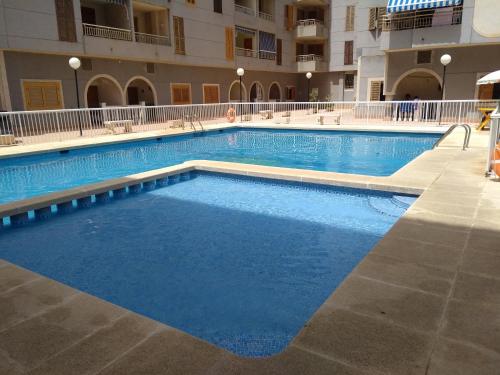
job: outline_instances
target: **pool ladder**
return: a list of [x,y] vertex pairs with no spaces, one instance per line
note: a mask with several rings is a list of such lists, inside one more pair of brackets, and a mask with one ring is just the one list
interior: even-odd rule
[[457,128],[459,127],[463,127],[465,131],[465,135],[462,149],[465,150],[469,147],[469,144],[472,131],[470,125],[466,124],[454,124],[446,131],[438,141],[434,144],[433,149],[439,146],[443,140]]
[[199,122],[198,123],[200,127],[200,132],[204,132],[205,131],[198,115],[188,115],[190,116],[185,116],[186,118],[190,123],[191,128],[192,128],[195,133],[199,131],[198,130],[196,127],[195,122]]

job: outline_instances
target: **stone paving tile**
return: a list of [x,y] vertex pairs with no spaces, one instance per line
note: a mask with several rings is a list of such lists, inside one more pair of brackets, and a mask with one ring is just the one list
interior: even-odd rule
[[29,372],[30,375],[68,375],[68,369],[71,369],[71,373],[78,374],[83,374],[94,373],[101,369],[106,365],[150,335],[162,325],[146,318],[133,314],[129,314],[115,321],[112,326],[103,328],[92,335],[66,350],[51,358],[40,366]]
[[314,316],[293,342],[296,346],[334,358],[345,363],[351,364],[370,373],[377,371],[388,374],[400,375],[417,374],[425,374],[427,360],[430,355],[432,336],[400,327],[382,320],[364,316],[349,311],[331,308],[330,306],[323,306]]
[[[373,254],[385,256],[411,263],[428,266],[450,271],[455,271],[460,263],[461,251],[455,248],[441,245],[423,242],[392,236],[387,236],[381,240],[378,244],[372,251]],[[426,239],[424,235],[423,239]]]
[[460,272],[457,277],[454,291],[452,297],[458,299],[473,303],[494,303],[499,304],[498,309],[500,315],[500,280],[476,275],[472,275]]
[[0,259],[0,268],[5,267],[9,265],[11,264],[2,259]]
[[[476,206],[478,204],[474,205],[468,206],[466,201],[464,204],[453,204],[443,203],[443,200],[419,199],[412,207],[413,209],[418,210],[426,214],[437,214],[445,216],[447,215],[451,216],[455,216],[467,218],[472,218],[475,216]],[[452,225],[449,226],[454,229]]]
[[412,221],[406,216],[395,224],[386,236],[390,237],[394,236],[406,239],[418,241],[423,241],[437,245],[447,246],[462,249],[468,236],[468,228],[459,227],[455,227],[449,224],[435,223],[432,225],[423,225]]
[[19,321],[24,320],[49,308],[57,305],[63,302],[65,298],[74,295],[77,291],[64,285],[46,278],[41,278],[30,283],[21,286],[11,291],[0,295],[0,331],[13,324]]
[[405,214],[405,218],[411,221],[416,224],[433,226],[434,225],[439,225],[445,222],[453,228],[457,228],[462,231],[467,231],[471,229],[475,221],[474,217],[453,216],[436,213],[431,212],[427,210],[412,206]]
[[436,347],[432,355],[428,373],[425,375],[498,375],[500,367],[500,354],[469,345],[465,345],[462,343],[452,341],[442,338],[437,341]]
[[439,296],[375,281],[355,276],[351,276],[346,279],[330,298],[325,302],[336,308],[353,311],[383,319],[418,330],[431,331],[436,331],[445,305],[445,296]]
[[197,374],[204,374],[220,360],[221,360],[226,352],[193,337],[174,329],[167,329],[155,334],[133,349],[127,354],[98,373],[100,375],[122,375],[126,374],[141,375],[164,374],[180,374],[184,375]]
[[489,229],[483,229],[486,228],[492,228],[492,226],[485,224],[487,225],[482,224],[483,228],[479,228],[473,227],[470,234],[467,245],[467,249],[472,249],[478,251],[482,251],[500,254],[500,231]]
[[40,276],[36,274],[13,265],[8,265],[1,268],[0,271],[0,293],[4,293],[10,289],[32,281],[40,277]]
[[40,365],[43,361],[96,330],[110,324],[115,319],[124,314],[125,310],[85,294],[79,294],[66,303],[47,312],[0,332],[0,348],[13,360],[22,365],[26,370]]
[[477,219],[480,220],[492,223],[499,223],[500,221],[500,210],[496,208],[488,208],[480,207],[477,212]]
[[207,374],[212,375],[255,375],[259,374],[274,375],[305,375],[309,374],[320,375],[374,375],[321,356],[303,350],[292,345],[287,348],[285,352],[269,358],[261,358],[249,359],[228,355],[228,358],[216,364]]
[[451,287],[452,280],[455,274],[454,272],[425,266],[388,257],[370,253],[364,259],[356,268],[353,273],[359,275],[397,285],[413,288],[432,293],[442,295],[447,295]]
[[474,304],[455,300],[451,300],[447,308],[442,335],[452,339],[469,342],[500,353],[500,309],[498,305]]
[[477,251],[472,249],[467,248],[464,257],[461,269],[465,272],[475,274],[496,278],[500,278],[500,251],[498,254],[481,251]]

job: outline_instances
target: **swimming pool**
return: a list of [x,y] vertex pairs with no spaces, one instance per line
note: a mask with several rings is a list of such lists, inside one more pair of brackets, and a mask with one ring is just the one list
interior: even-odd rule
[[19,265],[179,329],[239,355],[253,357],[268,356],[281,352],[331,293],[404,212],[416,198],[389,193],[195,172],[191,172],[189,180],[85,209],[80,209],[21,227],[5,227],[0,234],[0,257]]
[[333,131],[269,130],[229,129],[224,131],[208,132],[202,134],[178,136],[146,141],[125,143],[58,152],[0,160],[0,203],[12,201],[75,187],[81,185],[182,163],[187,160],[199,159],[226,161],[264,165],[380,176],[386,176],[395,172],[424,151],[430,149],[440,134],[388,133]]

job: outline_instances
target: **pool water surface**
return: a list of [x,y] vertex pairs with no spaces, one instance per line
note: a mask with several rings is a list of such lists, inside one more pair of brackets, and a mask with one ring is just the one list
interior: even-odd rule
[[241,356],[254,357],[268,356],[282,352],[319,307],[358,263],[385,234],[416,198],[389,193],[275,181],[205,173],[191,173],[189,180],[84,209],[80,209],[18,227],[5,227],[0,232],[0,257],[51,278],[184,331]]
[[63,153],[57,152],[0,160],[0,204],[114,178],[174,165],[190,160],[213,160],[334,172],[351,173],[375,176],[387,176],[394,173],[423,152],[430,149],[441,135],[435,134],[392,133],[343,131],[270,130],[262,129],[228,129],[230,130],[206,132],[201,134],[177,136],[155,140],[132,142],[80,149],[73,149]]

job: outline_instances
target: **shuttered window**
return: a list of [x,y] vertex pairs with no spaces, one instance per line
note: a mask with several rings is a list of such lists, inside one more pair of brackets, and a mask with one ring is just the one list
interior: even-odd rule
[[195,5],[196,3],[196,1],[194,0],[186,0],[186,3],[190,5]]
[[76,28],[75,24],[73,4],[73,0],[55,0],[56,15],[59,39],[61,41],[76,42]]
[[370,84],[370,90],[369,101],[378,101],[381,99],[382,93],[382,86],[383,82],[381,81],[371,81]]
[[344,52],[344,65],[352,65],[353,63],[353,41],[345,41]]
[[289,101],[294,101],[296,97],[296,88],[293,86],[287,86],[286,89],[286,100]]
[[478,95],[478,99],[481,100],[491,100],[493,97],[494,85],[492,84],[489,84],[485,85],[481,85],[479,86]]
[[38,110],[61,109],[63,108],[61,83],[58,81],[23,81],[24,102],[26,110]]
[[344,89],[354,89],[354,74],[350,73],[346,73],[344,76]]
[[184,25],[183,18],[175,16],[173,17],[174,29],[175,49],[175,53],[178,54],[185,54],[185,46]]
[[276,61],[277,65],[282,65],[282,39],[277,39]]
[[225,30],[225,47],[226,60],[230,61],[234,60],[234,32],[232,27],[226,27]]
[[214,0],[214,12],[222,14],[223,13],[222,8],[222,0]]
[[354,31],[355,8],[355,7],[356,6],[347,6],[346,9],[346,20],[345,31]]
[[287,31],[289,31],[293,29],[294,25],[294,9],[292,5],[285,5],[285,27]]
[[368,29],[371,31],[378,29],[382,29],[382,26],[383,18],[386,14],[386,8],[384,7],[380,7],[376,8],[370,8],[369,11]]
[[171,98],[172,104],[177,105],[187,104],[191,104],[192,100],[191,99],[191,85],[189,84],[182,84],[174,83],[176,84],[171,84]]
[[430,64],[432,61],[432,50],[426,50],[422,51],[417,51],[417,64]]
[[204,84],[203,87],[203,99],[205,104],[209,104],[218,103],[220,102],[219,91],[219,85],[217,84]]

